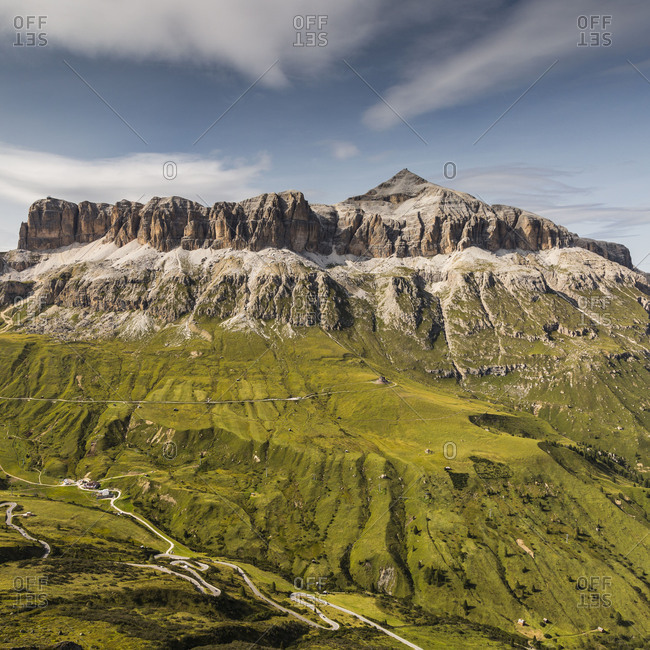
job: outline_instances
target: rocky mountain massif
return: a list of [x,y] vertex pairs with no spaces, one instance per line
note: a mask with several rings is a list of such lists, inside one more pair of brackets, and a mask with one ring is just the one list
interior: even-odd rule
[[[395,365],[416,371],[429,380],[452,380],[476,394],[525,407],[567,432],[575,430],[586,441],[612,442],[614,448],[632,461],[650,463],[650,402],[648,398],[650,287],[647,276],[632,270],[626,247],[580,239],[549,221],[518,209],[484,205],[472,197],[433,185],[404,170],[375,189],[334,206],[309,206],[300,192],[266,195],[237,204],[218,204],[209,210],[183,199],[154,199],[144,206],[122,202],[114,206],[65,203],[48,198],[33,205],[20,242],[31,249],[3,254],[0,281],[0,303],[5,327],[69,339],[147,336],[170,326],[186,337],[199,336],[204,319],[217,320],[224,328],[260,331],[272,326],[280,336],[295,336],[301,327],[321,327],[328,332],[345,331],[369,342]],[[74,241],[80,242],[50,252],[49,247]]]
[[19,249],[45,251],[77,243],[86,244],[102,238],[122,246],[134,240],[164,252],[180,247],[187,250],[232,248],[258,251],[266,247],[283,248],[299,253],[307,252],[368,257],[427,257],[459,251],[474,246],[490,251],[519,249],[533,251],[572,246],[582,247],[630,268],[631,262],[629,251],[621,245],[581,238],[562,227],[527,211],[503,205],[490,206],[471,196],[435,185],[404,169],[384,183],[364,194],[335,205],[310,205],[301,192],[291,191],[261,195],[238,203],[220,202],[209,208],[181,197],[153,198],[146,205],[124,200],[113,205],[84,201],[79,204],[52,198],[37,201],[30,208],[27,222],[21,225]]
[[[309,206],[298,192],[265,196],[208,210],[180,199],[154,200],[145,206],[36,203],[21,237],[22,248],[0,257],[0,456],[5,471],[32,477],[33,487],[83,475],[119,487],[126,503],[193,550],[266,569],[271,599],[297,579],[325,579],[326,589],[343,598],[371,600],[366,615],[379,621],[404,612],[412,626],[397,628],[424,649],[445,624],[445,647],[626,648],[649,647],[650,420],[650,283],[632,267],[625,247],[584,241],[530,212],[486,205],[403,172],[374,190],[334,206]],[[66,515],[57,534],[51,524],[41,535],[95,557],[77,533],[68,532]],[[395,647],[351,641],[341,629],[313,647]],[[85,582],[78,611],[103,623],[89,608]],[[449,628],[463,635],[456,645],[448,643]],[[26,629],[25,618],[10,616],[16,629]],[[466,631],[491,640],[470,644]],[[121,627],[135,615],[129,611],[115,619]],[[53,487],[56,499],[69,493]],[[46,516],[21,524],[33,527]]]

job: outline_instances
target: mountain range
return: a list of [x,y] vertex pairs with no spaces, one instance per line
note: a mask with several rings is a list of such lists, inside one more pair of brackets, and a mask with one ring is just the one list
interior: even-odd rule
[[622,245],[581,238],[562,227],[525,210],[502,205],[488,205],[470,195],[440,187],[404,169],[390,179],[364,194],[333,205],[310,205],[301,192],[289,191],[262,195],[236,203],[219,201],[210,208],[180,197],[154,198],[145,204],[123,200],[113,205],[84,201],[78,204],[51,198],[36,201],[29,209],[28,221],[21,226],[19,248],[36,251],[45,251],[77,243],[84,244],[104,237],[120,247],[134,240],[164,252],[180,247],[186,250],[231,248],[258,251],[265,248],[283,248],[299,253],[354,255],[362,257],[427,257],[461,251],[473,246],[491,251],[520,249],[534,251],[573,246],[584,248],[631,268],[630,252]]
[[[208,207],[177,197],[112,205],[45,199],[32,204],[16,250],[0,254],[0,412],[6,431],[0,431],[0,463],[9,473],[28,475],[51,507],[63,493],[37,486],[66,478],[116,481],[132,509],[197,553],[247,563],[267,577],[267,597],[277,598],[276,585],[322,577],[347,606],[355,602],[370,618],[396,617],[420,647],[468,647],[637,648],[649,641],[650,564],[644,543],[650,529],[650,280],[635,269],[624,245],[584,239],[542,217],[518,208],[488,204],[403,171],[374,189],[331,206],[309,204],[301,192],[291,191]],[[362,647],[398,647],[341,632],[302,640],[295,647]],[[608,607],[580,607],[585,577],[611,580]],[[46,529],[55,551],[73,540],[65,529]],[[88,554],[117,561],[99,542],[89,542]]]

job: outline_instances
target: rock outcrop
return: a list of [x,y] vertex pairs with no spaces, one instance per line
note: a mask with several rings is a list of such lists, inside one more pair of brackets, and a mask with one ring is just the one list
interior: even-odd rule
[[120,247],[134,240],[164,252],[180,247],[190,250],[204,248],[231,248],[258,251],[264,248],[283,248],[299,253],[350,254],[362,257],[426,257],[462,250],[475,246],[491,251],[520,249],[530,251],[572,246],[585,248],[631,269],[631,256],[623,245],[581,238],[548,220],[522,209],[501,205],[489,205],[469,195],[430,183],[405,169],[370,191],[332,206],[309,204],[300,191],[265,194],[239,202],[217,202],[210,208],[180,197],[154,198],[144,204],[124,200],[112,205],[85,201],[78,204],[48,197],[30,206],[27,223],[21,225],[19,248],[35,251],[45,251],[77,243],[87,243],[105,236]]

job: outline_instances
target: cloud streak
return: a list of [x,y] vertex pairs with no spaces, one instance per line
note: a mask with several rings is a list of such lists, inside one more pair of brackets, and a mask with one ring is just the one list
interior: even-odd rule
[[[498,12],[490,28],[466,43],[456,44],[446,56],[440,52],[413,65],[406,73],[401,81],[387,89],[383,94],[385,101],[398,113],[407,119],[438,110],[469,103],[489,94],[517,86],[529,86],[556,58],[561,60],[560,68],[581,63],[580,54],[586,50],[577,46],[581,37],[577,17],[608,14],[612,16],[612,24],[605,27],[612,32],[613,44],[632,46],[643,38],[641,15],[650,18],[650,7],[638,0],[631,0],[623,12],[609,2],[580,0],[570,3],[559,0],[548,0],[544,2],[522,2],[512,10]],[[382,102],[377,102],[363,113],[363,122],[373,129],[384,129],[398,124],[398,117]],[[589,48],[591,62],[605,48]],[[587,41],[592,29],[588,29],[586,37]],[[602,31],[598,25],[593,31]]]
[[645,253],[644,234],[650,227],[650,205],[617,205],[593,200],[594,188],[574,184],[581,172],[576,171],[519,165],[511,166],[479,167],[462,171],[454,181],[446,182],[449,186],[473,195],[489,203],[512,205],[533,212],[569,228],[582,236],[626,243],[631,250],[634,260],[638,262]]
[[240,200],[261,193],[260,178],[270,167],[270,155],[261,152],[253,161],[220,159],[216,154],[209,156],[172,153],[130,154],[118,157],[87,160],[4,145],[0,142],[0,204],[2,208],[2,219],[0,223],[0,251],[15,247],[19,223],[26,218],[28,209],[32,202],[49,195],[77,202],[84,200],[112,203],[122,199],[146,201],[153,196],[177,195],[201,202],[206,201],[210,203],[220,200]]
[[155,195],[162,196],[179,195],[196,200],[199,195],[208,201],[225,200],[239,200],[259,193],[259,177],[270,168],[270,156],[261,153],[253,162],[239,161],[227,162],[216,157],[171,153],[131,154],[119,157],[85,160],[55,154],[0,145],[0,200],[23,208],[25,215],[29,205],[35,200],[50,195],[75,201],[86,199],[112,203],[123,198],[146,200]]
[[360,155],[360,151],[356,145],[350,142],[337,140],[327,143],[331,154],[336,160],[346,160]]
[[[35,0],[27,7],[22,0],[4,0],[0,5],[0,32],[13,39],[15,17],[27,15],[46,16],[44,30],[49,45],[86,56],[106,56],[134,60],[154,60],[209,65],[218,64],[227,66],[254,79],[277,58],[282,62],[262,80],[265,85],[280,87],[287,84],[287,73],[298,71],[317,74],[333,62],[367,42],[380,26],[386,0],[329,0],[326,4],[308,0],[239,0],[235,2],[228,0],[126,0],[96,1],[59,0],[55,3],[45,0]],[[308,32],[326,34],[317,41],[328,45],[311,47],[293,45],[309,42]],[[305,19],[307,15],[321,16],[313,25]]]

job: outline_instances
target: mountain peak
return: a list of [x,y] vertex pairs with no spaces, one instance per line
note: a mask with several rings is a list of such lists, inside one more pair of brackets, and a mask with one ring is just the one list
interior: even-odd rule
[[392,177],[385,182],[385,184],[405,183],[418,184],[429,184],[429,181],[412,172],[407,168],[403,168]]
[[404,168],[389,179],[362,195],[351,197],[347,200],[360,201],[366,201],[370,200],[381,201],[387,201],[393,203],[400,203],[418,195],[427,188],[437,187],[434,184]]
[[630,252],[622,245],[583,239],[548,220],[517,208],[499,205],[489,206],[466,194],[431,183],[407,169],[402,170],[366,193],[333,206],[310,206],[300,191],[265,194],[236,203],[220,202],[208,207],[180,197],[153,198],[146,204],[123,202],[113,205],[83,201],[78,204],[51,198],[37,201],[30,207],[27,222],[20,226],[19,249],[46,251],[77,243],[84,244],[105,237],[120,247],[134,240],[165,252],[179,247],[190,250],[201,248],[230,248],[257,251],[268,247],[310,253],[383,257],[428,257],[460,251],[472,246],[491,251],[519,249],[537,251],[569,246],[585,248],[631,269]]

